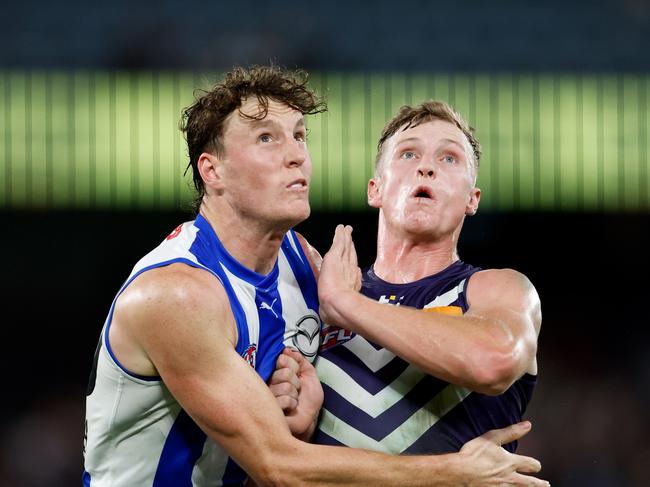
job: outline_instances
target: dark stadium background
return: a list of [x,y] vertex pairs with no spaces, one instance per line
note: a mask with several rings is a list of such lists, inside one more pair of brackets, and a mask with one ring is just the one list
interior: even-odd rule
[[[48,3],[28,0],[4,5],[0,23],[0,72],[40,73],[102,70],[112,72],[162,71],[225,71],[235,64],[275,62],[321,72],[352,73],[512,73],[524,75],[650,76],[650,2],[642,0],[613,1],[481,2],[466,0],[444,3],[409,0],[400,2],[325,2],[313,4],[284,1],[239,6],[207,2],[129,2],[121,0],[99,5],[78,1]],[[554,205],[526,209],[491,206],[466,221],[460,244],[461,258],[481,267],[513,267],[528,275],[541,294],[544,317],[539,348],[539,384],[527,416],[533,421],[533,432],[521,444],[520,452],[536,456],[543,462],[543,477],[560,487],[638,487],[650,485],[650,332],[648,328],[650,223],[649,193],[641,191],[636,204]],[[99,330],[116,291],[136,261],[190,214],[178,208],[105,208],[11,204],[8,194],[19,190],[5,180],[0,188],[0,250],[2,254],[2,362],[4,379],[0,433],[0,486],[14,487],[80,485],[85,385]],[[322,253],[327,249],[336,223],[351,223],[362,266],[370,264],[374,256],[375,212],[321,207],[299,229]],[[25,161],[4,159],[5,167],[20,167]],[[12,134],[0,134],[3,154]],[[48,175],[34,170],[28,177],[38,181]],[[642,176],[649,180],[646,150]],[[605,156],[604,165],[618,164]]]

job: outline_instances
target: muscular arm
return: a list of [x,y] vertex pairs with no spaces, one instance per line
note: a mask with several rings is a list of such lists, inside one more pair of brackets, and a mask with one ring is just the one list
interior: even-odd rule
[[[235,329],[226,294],[215,278],[206,272],[173,264],[167,268],[150,271],[137,278],[120,300],[116,312],[115,345],[133,343],[127,354],[137,360],[125,360],[132,364],[139,361],[139,371],[147,360],[156,370],[176,399],[207,435],[224,447],[259,485],[483,485],[479,481],[493,465],[480,464],[481,457],[480,444],[471,451],[454,455],[395,457],[361,450],[313,445],[295,439],[291,434],[280,409],[268,388],[257,374],[234,350],[236,339]],[[539,470],[537,461],[505,453],[500,447],[495,454],[508,455],[507,461],[497,462],[503,471],[503,479],[516,474],[531,485],[546,485],[543,481],[519,475],[516,471],[531,472]],[[522,435],[524,427],[510,434]]]
[[330,324],[349,329],[383,346],[432,375],[486,394],[500,394],[527,371],[536,373],[535,357],[541,318],[539,298],[534,288],[525,276],[513,270],[490,270],[477,273],[470,279],[466,292],[471,306],[464,316],[451,316],[438,313],[428,313],[405,307],[385,306],[356,293],[358,271],[355,252],[349,229],[338,229],[332,248],[324,258],[319,283],[320,308],[323,319]]

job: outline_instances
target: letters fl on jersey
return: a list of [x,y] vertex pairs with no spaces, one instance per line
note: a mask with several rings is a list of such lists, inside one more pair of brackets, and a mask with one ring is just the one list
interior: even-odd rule
[[[322,351],[349,340],[354,336],[352,331],[343,329],[323,323],[323,327],[321,333],[321,345],[320,350]],[[435,306],[422,309],[425,312],[436,312],[449,315],[458,316],[463,314],[461,306]],[[405,296],[387,295],[383,295],[378,299],[378,303],[399,306]]]

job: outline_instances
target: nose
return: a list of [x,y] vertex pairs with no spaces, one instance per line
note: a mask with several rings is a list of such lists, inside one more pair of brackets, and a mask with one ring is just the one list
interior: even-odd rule
[[417,169],[418,173],[418,177],[423,178],[435,178],[436,173],[435,172],[434,165],[424,161],[422,161],[419,165]]
[[285,165],[289,167],[299,167],[303,165],[307,157],[307,151],[305,143],[297,140],[292,137],[292,138],[288,140],[284,159]]

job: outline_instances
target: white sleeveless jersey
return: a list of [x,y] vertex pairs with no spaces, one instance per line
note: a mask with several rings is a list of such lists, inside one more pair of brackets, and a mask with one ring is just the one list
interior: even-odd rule
[[86,405],[86,425],[83,484],[92,487],[201,486],[242,485],[247,476],[219,445],[205,435],[176,401],[159,377],[143,377],[128,371],[117,359],[112,352],[108,337],[116,299],[138,275],[151,269],[179,262],[209,271],[219,279],[227,292],[238,331],[237,352],[254,367],[265,382],[272,374],[278,356],[286,345],[299,349],[308,359],[313,360],[319,346],[320,325],[315,278],[295,233],[291,231],[284,237],[276,265],[268,275],[264,276],[245,268],[226,251],[208,222],[200,216],[194,221],[181,224],[155,249],[138,262],[115,298],[101,334],[89,383]]

